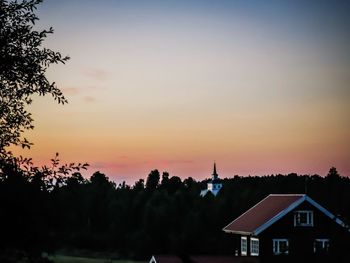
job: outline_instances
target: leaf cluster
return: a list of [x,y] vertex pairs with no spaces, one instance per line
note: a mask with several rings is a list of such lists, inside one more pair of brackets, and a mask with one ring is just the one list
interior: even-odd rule
[[30,148],[31,144],[27,139],[21,137],[23,132],[34,128],[32,114],[26,110],[26,106],[32,103],[33,95],[43,96],[49,94],[60,104],[68,103],[60,89],[56,86],[55,82],[51,82],[46,78],[45,74],[50,64],[65,63],[70,57],[63,56],[58,52],[42,47],[42,43],[48,35],[53,33],[53,28],[37,31],[34,27],[38,18],[35,12],[38,4],[42,2],[41,0],[9,1],[0,0],[0,5],[0,151],[4,152],[4,148],[13,145],[19,145]]

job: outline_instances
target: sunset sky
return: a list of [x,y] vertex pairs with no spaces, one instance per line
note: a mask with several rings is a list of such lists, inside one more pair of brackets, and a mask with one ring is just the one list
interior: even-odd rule
[[38,10],[38,29],[53,26],[56,32],[45,41],[45,46],[72,58],[66,65],[52,65],[47,74],[50,81],[55,81],[69,100],[69,104],[64,106],[54,103],[51,97],[37,97],[29,109],[33,113],[35,129],[25,134],[34,144],[33,148],[20,153],[32,157],[37,164],[44,164],[58,152],[64,162],[90,162],[89,174],[99,170],[117,182],[126,180],[129,184],[140,178],[145,178],[153,168],[184,178],[191,176],[198,180],[210,177],[215,159],[220,177],[229,177],[235,175],[260,175],[292,172],[325,175],[331,166],[335,166],[342,175],[350,177],[350,1],[259,1],[247,0],[235,1],[179,0],[137,1],[131,0],[115,1],[45,0]]

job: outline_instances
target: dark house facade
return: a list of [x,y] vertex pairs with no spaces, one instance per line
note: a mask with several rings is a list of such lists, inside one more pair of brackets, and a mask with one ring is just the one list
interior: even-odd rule
[[234,252],[237,256],[250,258],[255,257],[262,263],[267,262],[271,263],[276,262],[350,262],[350,234],[348,226],[342,221],[316,202],[306,195],[295,194],[293,195],[270,195],[261,201],[232,222],[223,229],[225,232],[234,234],[235,245]]

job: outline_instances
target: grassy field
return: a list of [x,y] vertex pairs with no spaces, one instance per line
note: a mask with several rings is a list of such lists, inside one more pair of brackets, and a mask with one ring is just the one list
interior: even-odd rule
[[145,261],[139,261],[119,260],[114,260],[103,258],[94,258],[74,257],[70,256],[54,255],[56,256],[52,256],[49,258],[55,262],[53,263],[148,263]]

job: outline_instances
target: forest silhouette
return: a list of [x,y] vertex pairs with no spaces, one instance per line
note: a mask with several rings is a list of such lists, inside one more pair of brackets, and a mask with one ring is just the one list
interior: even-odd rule
[[189,178],[182,180],[165,172],[161,176],[158,170],[151,171],[146,180],[141,179],[131,186],[124,182],[118,185],[102,173],[96,172],[87,180],[77,171],[70,175],[56,174],[56,180],[38,171],[32,176],[28,176],[20,170],[9,167],[0,177],[0,199],[2,210],[0,219],[1,251],[22,251],[33,258],[40,258],[41,252],[67,251],[71,253],[75,251],[99,251],[107,255],[112,254],[117,258],[147,259],[152,254],[232,254],[232,236],[223,232],[222,228],[250,207],[271,193],[304,193],[306,188],[308,195],[347,222],[350,218],[350,179],[339,175],[335,168],[331,168],[327,176],[294,174],[246,177],[239,176],[223,179],[223,187],[216,197],[209,193],[204,197],[199,197],[200,190],[206,187],[207,180],[199,181]]

